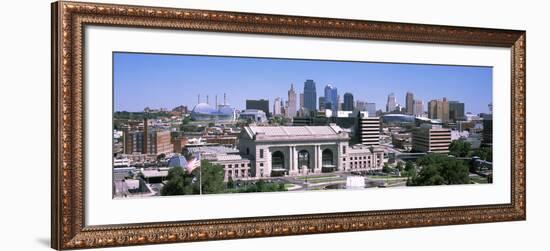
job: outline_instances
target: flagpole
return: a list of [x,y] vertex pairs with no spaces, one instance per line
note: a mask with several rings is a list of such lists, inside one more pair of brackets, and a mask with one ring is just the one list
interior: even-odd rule
[[202,163],[201,163],[202,161],[200,152],[196,153],[198,154],[198,161],[197,159],[199,166],[199,194],[202,195]]

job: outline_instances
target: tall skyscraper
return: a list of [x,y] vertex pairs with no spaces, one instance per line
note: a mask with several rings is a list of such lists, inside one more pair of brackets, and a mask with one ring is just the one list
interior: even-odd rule
[[282,115],[282,102],[280,97],[276,97],[274,100],[273,115],[276,116]]
[[324,90],[325,104],[325,108],[327,109],[331,109],[333,112],[333,114],[336,114],[338,110],[338,97],[337,88],[333,87],[331,84],[327,84]]
[[449,103],[446,98],[441,99],[443,100],[431,100],[428,104],[428,117],[432,119],[438,119],[445,123],[449,122]]
[[304,99],[304,93],[300,93],[299,96],[299,109],[305,108],[304,107],[304,102],[305,104]]
[[354,109],[354,101],[353,94],[352,94],[348,92],[344,94],[343,110],[346,111],[353,111]]
[[264,99],[259,99],[261,100],[246,100],[246,109],[253,109],[260,110],[264,111],[265,114],[269,116],[269,101]]
[[291,88],[288,92],[288,105],[286,111],[286,117],[292,118],[296,116],[296,92],[294,88],[293,84],[291,84]]
[[458,101],[449,101],[449,116],[450,120],[456,121],[459,120],[465,120],[464,105],[465,104]]
[[386,107],[386,112],[391,112],[395,110],[397,105],[397,104],[394,93],[391,93],[388,95]]
[[416,116],[422,116],[423,114],[424,107],[423,102],[422,100],[414,100],[413,103],[413,115]]
[[376,117],[376,104],[373,102],[367,102],[366,105],[366,109],[368,113],[368,117]]
[[317,101],[316,84],[313,80],[309,79],[305,81],[304,86],[304,93],[303,91],[304,99],[304,103],[303,107],[307,108],[310,111],[315,111],[317,108]]
[[410,115],[414,114],[414,96],[412,92],[407,92],[406,95],[406,113]]

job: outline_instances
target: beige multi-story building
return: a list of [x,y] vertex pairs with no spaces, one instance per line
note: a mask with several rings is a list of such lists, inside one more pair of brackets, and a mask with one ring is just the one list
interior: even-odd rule
[[211,163],[220,165],[224,167],[224,181],[228,181],[229,179],[236,180],[245,180],[252,179],[250,171],[251,167],[250,160],[242,157],[239,155],[218,155]]
[[406,95],[406,114],[413,115],[414,113],[414,94],[411,92],[407,92]]
[[450,117],[449,116],[449,104],[448,99],[444,98],[441,100],[431,100],[428,104],[428,117],[431,119],[437,119],[441,120],[441,122],[445,123],[449,122]]
[[369,117],[367,112],[358,112],[357,124],[358,126],[357,131],[359,142],[360,144],[368,146],[376,146],[380,145],[380,117]]
[[213,164],[219,165],[223,167],[224,171],[224,181],[229,181],[229,179],[236,180],[243,180],[254,179],[255,177],[251,176],[251,161],[245,156],[240,155],[238,150],[234,148],[227,147],[221,146],[196,146],[192,147],[188,147],[188,151],[193,154],[200,154],[200,158],[209,161]]
[[366,171],[381,170],[383,165],[383,161],[384,153],[383,149],[375,147],[370,147],[363,145],[354,145],[348,149],[347,155],[348,157],[343,159],[343,169],[347,171]]
[[422,116],[424,113],[424,105],[422,100],[418,100],[417,99],[413,100],[413,115],[419,117],[417,116]]
[[417,128],[414,129],[412,135],[412,146],[414,151],[424,152],[431,153],[449,153],[449,146],[451,142],[451,130],[448,128],[443,128],[440,126],[424,124]]

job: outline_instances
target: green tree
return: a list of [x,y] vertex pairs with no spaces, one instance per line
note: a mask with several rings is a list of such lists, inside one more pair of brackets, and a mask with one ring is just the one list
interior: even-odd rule
[[182,121],[181,125],[188,125],[191,121],[191,120],[190,116],[187,116],[183,118]]
[[415,169],[414,164],[413,165],[412,161],[406,161],[405,165],[405,169],[404,170],[408,172],[414,169]]
[[469,184],[469,168],[461,161],[454,159],[450,159],[440,164],[440,173],[445,180],[445,184]]
[[274,125],[285,125],[290,122],[290,119],[280,116],[276,116],[272,119],[271,123]]
[[492,148],[490,147],[481,147],[483,148],[476,149],[473,153],[473,155],[479,157],[480,159],[492,162]]
[[422,186],[426,185],[459,184],[469,184],[469,168],[461,161],[443,154],[429,154],[417,160],[417,165],[421,167],[421,169],[416,176],[415,176],[410,180],[409,185]]
[[471,143],[461,139],[453,141],[452,141],[450,145],[449,146],[449,154],[450,154],[456,157],[467,157],[469,154],[471,150]]
[[406,161],[404,171],[406,176],[412,177],[416,175],[416,169],[412,161]]
[[235,183],[231,177],[229,177],[227,184],[227,188],[230,189],[234,189],[235,187]]
[[418,186],[439,185],[445,184],[445,182],[444,178],[440,175],[438,166],[433,164],[426,166],[424,166],[418,174],[412,181],[412,185]]
[[169,170],[167,178],[167,183],[162,187],[161,192],[161,196],[178,195],[182,195],[197,194],[199,190],[198,183],[194,182],[194,176],[186,172],[183,168],[179,167],[174,167]]
[[[221,193],[225,190],[224,177],[224,168],[220,165],[214,164],[206,160],[201,160],[201,167],[194,170],[193,174],[201,180],[202,180],[202,194],[214,194]],[[202,174],[202,178],[200,177]]]
[[246,185],[244,188],[240,188],[232,192],[242,193],[263,192],[265,192],[288,191],[285,187],[284,183],[275,183],[265,182],[264,180],[260,180],[256,182],[251,184]]
[[390,168],[388,163],[384,163],[383,167],[382,172],[387,173],[391,172],[391,168]]
[[402,162],[398,162],[396,168],[400,171],[398,172],[403,172],[404,168],[403,163]]

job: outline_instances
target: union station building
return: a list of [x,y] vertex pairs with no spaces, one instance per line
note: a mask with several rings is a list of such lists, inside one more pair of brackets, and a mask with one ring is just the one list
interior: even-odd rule
[[350,137],[343,129],[333,123],[327,126],[246,126],[240,136],[238,146],[240,155],[250,160],[251,166],[249,172],[250,178],[259,178],[283,176],[299,176],[335,172],[368,171],[382,169],[383,161],[383,150],[370,146],[359,145],[349,146]]

